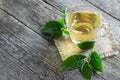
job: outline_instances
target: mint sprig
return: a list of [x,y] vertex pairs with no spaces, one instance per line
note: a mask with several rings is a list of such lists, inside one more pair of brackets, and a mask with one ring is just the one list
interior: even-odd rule
[[[83,55],[74,55],[67,58],[62,62],[61,66],[65,69],[80,69],[81,74],[88,80],[91,80],[93,72],[93,70],[95,70],[101,72],[103,71],[102,62],[100,57],[98,53],[94,51],[95,52],[91,52],[91,56],[87,57]],[[90,57],[91,59],[89,62]]]
[[[103,72],[103,68],[102,61],[99,55],[96,51],[92,51],[90,55],[90,56],[87,57],[83,55],[74,55],[69,57],[62,62],[61,66],[66,69],[80,69],[80,71],[84,78],[88,80],[91,80],[93,72],[93,70],[101,72]],[[95,43],[95,41],[85,41],[87,42],[82,42],[77,44],[78,47],[83,50],[88,50],[94,47]]]
[[49,36],[53,39],[57,39],[61,37],[63,33],[68,35],[70,33],[67,31],[67,27],[64,25],[66,24],[65,19],[65,15],[66,17],[65,13],[62,13],[62,18],[57,21],[50,21],[45,24],[42,29],[42,32],[47,33],[48,33],[52,36]]

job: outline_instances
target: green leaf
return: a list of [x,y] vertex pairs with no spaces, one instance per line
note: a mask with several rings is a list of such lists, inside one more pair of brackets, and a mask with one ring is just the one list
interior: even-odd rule
[[93,48],[94,46],[95,41],[89,41],[85,42],[79,43],[77,45],[80,49],[87,50]]
[[68,30],[64,29],[63,32],[65,34],[69,35],[70,34]]
[[83,55],[73,55],[69,57],[62,62],[61,66],[65,69],[73,69],[80,68],[83,62],[83,60],[87,57]]
[[42,32],[48,33],[52,33],[61,29],[62,27],[60,26],[62,26],[59,22],[55,21],[50,21],[46,23],[42,29]]
[[103,72],[103,68],[102,61],[100,57],[97,52],[93,51],[95,52],[92,52],[90,58],[91,58],[90,63],[94,69],[98,71]]
[[51,38],[53,39],[57,39],[62,36],[62,30],[61,30],[54,32],[53,34],[52,32]]
[[64,20],[63,19],[59,19],[58,21],[62,26],[63,29],[64,27],[65,23],[64,25]]
[[91,79],[93,73],[91,72],[93,72],[92,68],[88,62],[86,61],[85,60],[81,68],[81,73],[84,77],[85,78],[88,80],[92,80]]

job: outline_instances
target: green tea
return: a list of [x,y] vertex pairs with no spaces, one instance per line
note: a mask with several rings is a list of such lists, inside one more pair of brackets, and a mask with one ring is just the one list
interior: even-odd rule
[[75,12],[71,14],[70,14],[68,18],[68,23],[70,27],[69,29],[70,33],[72,39],[76,40],[78,42],[89,41],[93,39],[95,37],[97,30],[96,31],[97,27],[101,26],[100,25],[101,20],[100,22],[100,16],[96,15],[95,13],[89,12]]

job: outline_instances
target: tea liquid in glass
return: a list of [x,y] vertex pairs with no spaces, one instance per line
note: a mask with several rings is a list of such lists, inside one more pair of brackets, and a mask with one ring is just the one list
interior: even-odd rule
[[70,33],[70,35],[72,39],[73,42],[79,42],[90,41],[96,36],[97,30],[96,31],[97,27],[101,26],[100,25],[101,20],[100,22],[100,16],[97,15],[97,14],[90,12],[75,12],[73,13],[68,16],[68,23],[70,27],[68,28]]

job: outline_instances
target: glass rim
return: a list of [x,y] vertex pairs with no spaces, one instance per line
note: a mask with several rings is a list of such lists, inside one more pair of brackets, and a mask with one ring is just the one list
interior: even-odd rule
[[[66,25],[76,33],[83,34],[88,34],[98,29],[102,26],[103,22],[102,20],[103,18],[100,12],[98,11],[94,8],[91,7],[93,6],[76,6],[69,9],[73,9],[77,7],[78,7],[79,10],[79,7],[83,7],[82,8],[86,7],[87,9],[87,7],[93,9],[91,10],[95,10],[95,13],[94,11],[86,10],[83,11],[81,10],[82,11],[78,10],[74,11],[68,14],[66,13],[67,14],[66,17],[66,22],[67,24]],[[75,30],[72,26],[71,27],[68,21],[70,20],[68,20],[68,16],[73,13],[75,13],[76,12],[88,12],[93,13],[98,16],[100,17],[100,25],[95,27],[95,29],[90,31],[91,32],[83,32]],[[68,10],[67,8],[65,11],[65,13],[67,9]]]

